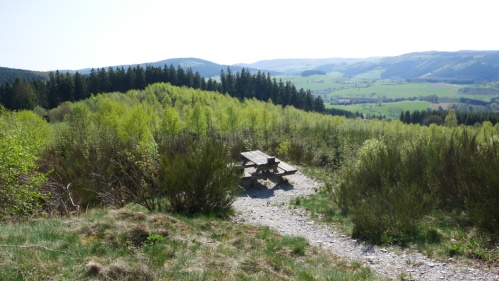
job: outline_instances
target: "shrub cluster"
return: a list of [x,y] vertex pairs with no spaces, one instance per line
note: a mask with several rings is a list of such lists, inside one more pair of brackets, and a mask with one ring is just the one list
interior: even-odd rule
[[470,135],[466,128],[456,128],[450,136],[434,134],[429,130],[412,139],[400,143],[391,137],[367,140],[359,150],[356,158],[345,167],[341,183],[332,197],[343,212],[350,216],[354,224],[354,235],[377,242],[395,242],[404,243],[417,235],[419,223],[436,208],[446,212],[465,213],[470,223],[495,234],[499,231],[499,194],[497,189],[499,185],[499,177],[496,172],[499,168],[499,144],[492,131],[490,124],[485,124],[477,135]]
[[48,144],[44,135],[49,134],[50,129],[46,123],[34,113],[29,111],[11,112],[4,111],[0,106],[0,220],[16,221],[25,219],[37,212],[45,205],[45,195],[41,190],[41,186],[46,180],[45,175],[37,170],[37,162],[40,156],[41,152]]
[[182,148],[180,153],[170,154],[166,154],[162,159],[160,167],[159,186],[160,191],[168,201],[170,206],[176,211],[193,213],[198,212],[225,211],[229,210],[237,195],[237,188],[241,175],[239,170],[231,168],[228,164],[230,160],[227,150],[221,143],[208,139],[196,140],[188,139],[179,141]]
[[200,133],[193,135],[188,131],[171,130],[166,121],[173,120],[160,106],[151,102],[135,104],[134,102],[119,100],[128,96],[116,95],[113,99],[102,97],[82,103],[72,104],[70,110],[63,118],[64,122],[56,124],[55,144],[43,155],[44,172],[49,175],[49,181],[46,185],[52,196],[50,200],[54,209],[63,214],[68,214],[80,208],[86,208],[106,204],[120,206],[132,202],[145,206],[148,210],[159,210],[172,209],[178,211],[197,212],[224,211],[228,210],[235,197],[235,189],[240,176],[237,172],[227,167],[229,147],[222,145],[215,137]]

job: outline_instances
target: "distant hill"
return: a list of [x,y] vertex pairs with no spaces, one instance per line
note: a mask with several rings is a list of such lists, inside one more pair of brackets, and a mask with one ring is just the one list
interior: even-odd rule
[[321,70],[320,67],[324,65],[349,65],[360,62],[367,62],[379,59],[379,57],[372,57],[370,58],[335,58],[313,59],[284,59],[264,60],[249,64],[236,64],[240,66],[270,71],[274,71],[280,74],[291,74],[298,75],[302,73],[303,71],[308,70],[316,69]]
[[[185,70],[192,68],[193,72],[199,72],[200,76],[208,78],[209,77],[219,76],[222,70],[226,71],[229,65],[223,65],[219,64],[209,61],[197,58],[175,58],[154,62],[137,64],[144,68],[148,65],[159,67],[169,66],[172,65],[176,68],[179,66]],[[241,71],[243,67],[235,65],[230,66],[231,71],[236,72]],[[91,72],[91,68],[83,69],[77,71],[82,74],[87,74]],[[112,68],[120,67],[128,68],[129,66],[134,67],[138,65],[136,64],[132,65],[126,65],[112,66]],[[257,71],[256,69],[250,67],[250,70]],[[109,67],[105,67],[106,69]]]
[[[288,74],[299,75],[307,70],[320,71],[327,73],[337,72],[346,77],[354,77],[359,75],[365,77],[372,77],[371,73],[376,73],[375,77],[382,79],[399,79],[420,81],[464,83],[469,83],[485,81],[499,81],[499,51],[470,51],[444,52],[430,51],[404,54],[400,56],[388,57],[353,58],[296,59],[286,59],[264,60],[249,64],[238,64],[229,66],[233,72],[239,72],[244,67],[253,73],[259,70],[265,73],[269,72],[271,75]],[[197,58],[175,58],[160,61],[138,64],[144,68],[148,65],[160,67],[173,65],[176,69],[179,65],[184,69],[190,68],[204,77],[214,77],[220,75],[221,70],[226,71],[228,66]],[[48,73],[6,68],[0,67],[0,82],[12,81],[17,77],[25,78],[29,80],[38,79],[47,79]],[[90,73],[90,68],[77,70],[82,74]],[[112,66],[113,68],[120,67],[128,68],[130,66],[135,67],[136,65],[128,65]],[[68,71],[73,73],[77,71]]]
[[11,83],[17,78],[25,79],[30,81],[35,80],[48,80],[48,72],[38,72],[34,71],[17,69],[2,67],[0,67],[0,83],[4,83],[7,82]]
[[334,66],[330,70],[342,72],[345,76],[354,76],[371,71],[381,71],[381,79],[398,79],[430,81],[466,82],[495,81],[499,80],[499,51],[460,51],[456,52],[425,52],[404,54],[400,56],[384,58],[376,61],[358,63],[346,66]]
[[499,81],[499,51],[471,51],[443,52],[431,51],[425,52],[410,53],[399,56],[379,58],[349,59],[336,58],[324,59],[281,59],[261,61],[251,64],[239,64],[245,66],[276,71],[285,74],[293,74],[298,75],[307,70],[323,71],[327,73],[338,72],[347,77],[353,77],[371,72],[380,73],[380,79],[398,79],[422,81],[442,81],[460,83],[470,83],[484,81]]

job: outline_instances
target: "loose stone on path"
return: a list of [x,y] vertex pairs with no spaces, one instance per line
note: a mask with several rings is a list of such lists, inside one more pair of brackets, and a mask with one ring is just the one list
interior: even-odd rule
[[290,201],[297,197],[305,197],[314,193],[319,188],[320,184],[299,172],[295,174],[287,177],[289,183],[276,183],[268,181],[263,184],[256,184],[252,187],[247,187],[246,192],[237,199],[233,205],[237,212],[235,221],[257,225],[266,225],[285,235],[305,237],[313,245],[330,251],[341,258],[358,262],[371,269],[381,275],[393,279],[398,279],[402,276],[407,276],[406,280],[499,280],[499,274],[477,268],[472,268],[453,261],[449,263],[440,263],[416,252],[403,252],[399,254],[386,249],[364,244],[344,234],[331,231],[327,226],[314,221],[303,211],[290,211]]

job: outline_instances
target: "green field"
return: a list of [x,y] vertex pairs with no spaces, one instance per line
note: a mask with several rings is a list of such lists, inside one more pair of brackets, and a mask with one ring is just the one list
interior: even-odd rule
[[422,101],[408,101],[404,102],[384,103],[380,104],[366,104],[344,105],[331,105],[326,107],[342,109],[354,112],[358,112],[366,114],[375,115],[384,115],[388,118],[399,118],[401,111],[407,111],[424,110],[429,108],[430,102]]
[[353,87],[336,91],[328,95],[330,97],[336,96],[337,97],[355,97],[362,98],[360,97],[381,98],[420,98],[424,96],[435,95],[439,97],[444,97],[457,98],[461,96],[457,94],[460,86],[440,83],[409,83],[401,82],[395,83],[383,81],[377,81],[369,87]]
[[301,75],[288,75],[274,76],[277,80],[281,79],[283,81],[289,81],[293,83],[297,89],[303,88],[304,89],[309,89],[313,91],[319,91],[331,88],[338,88],[343,86],[343,84],[337,82],[338,80],[341,81],[345,78],[342,78],[342,74],[338,72],[334,72],[327,75],[314,75],[306,77],[302,77]]
[[474,86],[475,85],[460,85],[444,83],[410,82],[386,80],[380,80],[380,71],[372,71],[357,76],[353,78],[343,78],[340,73],[336,72],[325,75],[315,75],[304,77],[297,75],[289,75],[275,76],[277,80],[290,81],[294,84],[296,88],[310,89],[312,91],[325,91],[328,93],[322,93],[322,97],[327,103],[329,99],[336,98],[374,98],[376,99],[389,98],[419,99],[424,96],[435,95],[442,99],[458,99],[462,97],[467,98],[489,101],[491,97],[490,95],[471,95],[459,94],[459,88]]

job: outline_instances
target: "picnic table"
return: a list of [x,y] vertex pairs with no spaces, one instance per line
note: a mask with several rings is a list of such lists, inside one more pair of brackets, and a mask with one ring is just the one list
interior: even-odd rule
[[284,176],[291,175],[296,173],[297,169],[278,159],[272,156],[267,155],[259,150],[244,152],[241,153],[242,159],[242,166],[244,170],[243,180],[252,180],[265,179],[273,177],[277,177],[281,178]]

